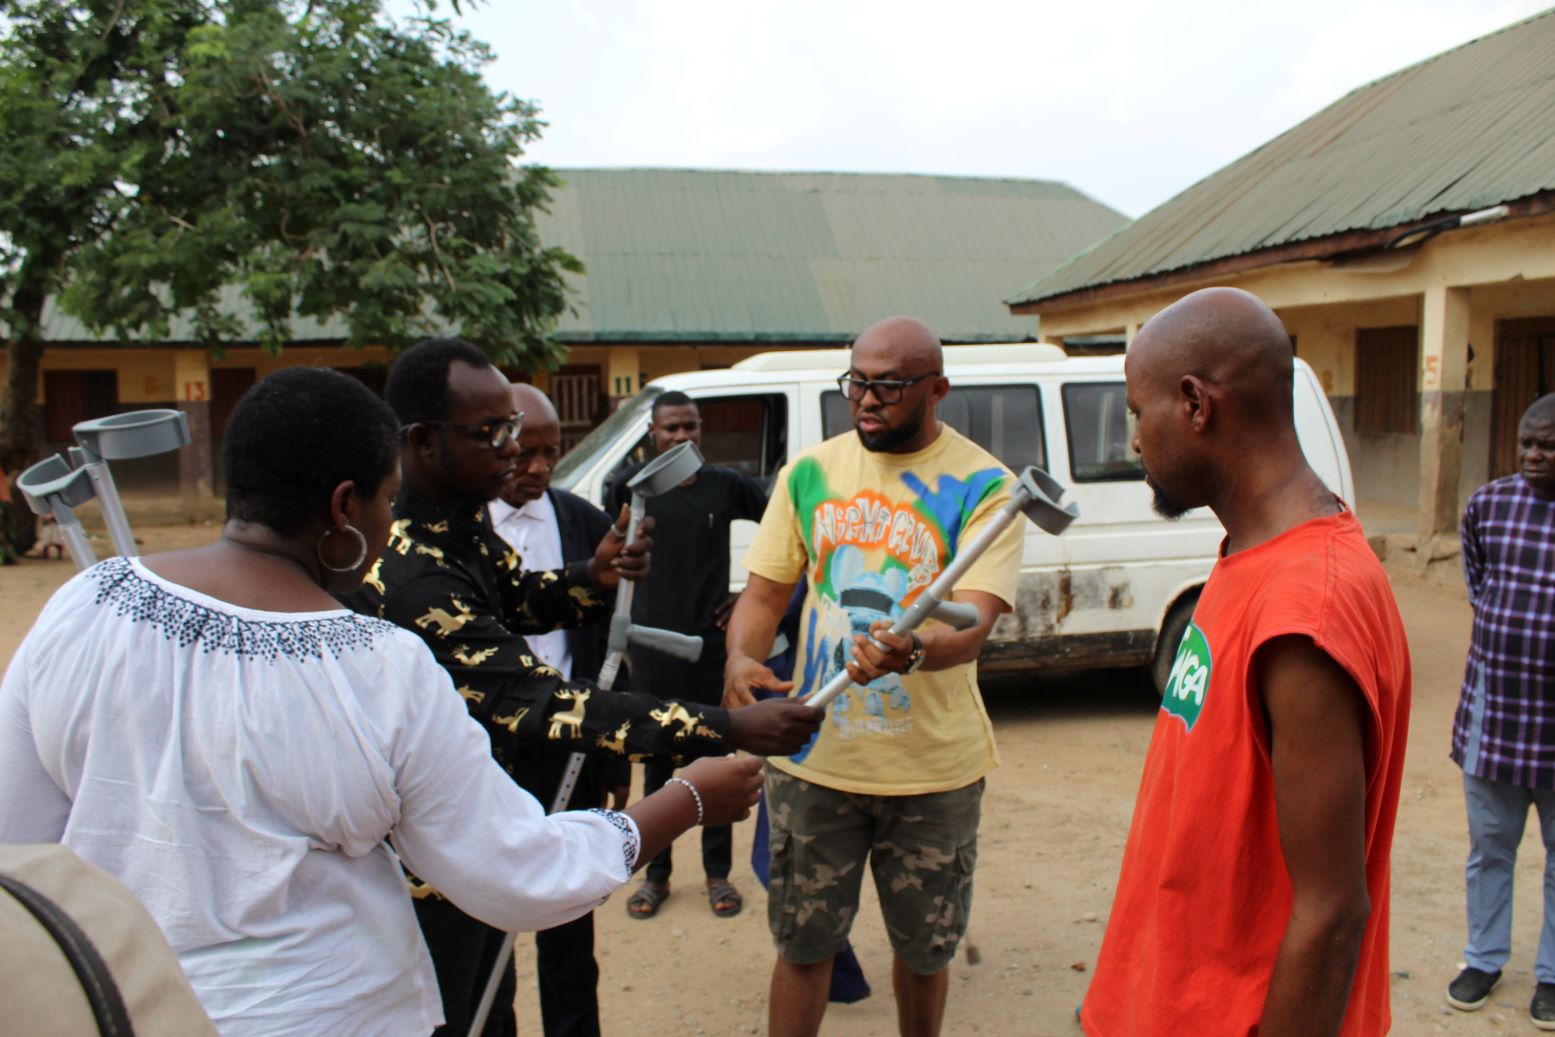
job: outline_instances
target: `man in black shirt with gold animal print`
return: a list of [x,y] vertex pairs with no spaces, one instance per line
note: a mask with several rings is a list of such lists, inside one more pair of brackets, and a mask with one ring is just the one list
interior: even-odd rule
[[[485,507],[514,469],[518,450],[510,384],[479,349],[458,339],[424,341],[399,357],[390,373],[385,395],[403,426],[402,480],[389,547],[358,593],[346,602],[359,612],[381,616],[422,636],[491,737],[494,756],[510,768],[520,755],[549,745],[637,760],[664,758],[678,762],[742,749],[762,755],[795,753],[817,727],[821,712],[789,701],[769,703],[792,708],[762,714],[663,701],[641,693],[602,691],[588,681],[566,680],[530,652],[522,634],[595,622],[610,610],[620,577],[638,578],[646,569],[647,549],[623,552],[623,515],[590,560],[547,572],[525,572],[520,557],[494,533]],[[439,1033],[465,1034],[503,935],[460,912],[433,890],[413,884],[419,918],[437,970],[446,1021]],[[485,1033],[494,1037],[515,1033],[510,994],[500,998]]]

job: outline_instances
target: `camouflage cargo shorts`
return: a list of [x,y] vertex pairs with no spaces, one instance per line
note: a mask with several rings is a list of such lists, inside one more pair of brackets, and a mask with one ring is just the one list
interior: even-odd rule
[[825,960],[843,948],[857,912],[865,860],[870,864],[892,948],[915,973],[930,975],[948,966],[965,934],[971,903],[983,781],[949,792],[907,796],[853,795],[803,781],[768,766],[765,774],[772,858],[768,906],[769,926],[781,957],[804,965]]

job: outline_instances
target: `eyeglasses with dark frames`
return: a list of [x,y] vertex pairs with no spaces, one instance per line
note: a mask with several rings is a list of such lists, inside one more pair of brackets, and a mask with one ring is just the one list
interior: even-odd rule
[[[519,412],[505,419],[496,419],[476,425],[438,420],[425,421],[417,423],[434,427],[452,428],[481,439],[493,450],[499,450],[510,441],[518,436],[521,429],[524,413]],[[402,426],[402,432],[411,426]]]
[[847,374],[839,376],[837,383],[839,389],[847,399],[853,402],[861,402],[865,395],[872,392],[877,400],[884,405],[900,403],[907,388],[921,381],[940,376],[940,371],[932,371],[905,379],[866,379]]

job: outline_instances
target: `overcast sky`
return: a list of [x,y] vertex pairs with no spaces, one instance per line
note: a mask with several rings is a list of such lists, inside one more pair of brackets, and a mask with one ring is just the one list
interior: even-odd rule
[[491,86],[538,102],[549,125],[529,157],[552,166],[665,166],[697,168],[935,173],[1062,180],[1131,216],[1138,216],[1362,84],[1538,12],[1551,0],[1317,0],[1267,4],[1242,0],[1070,0],[956,0],[928,2],[657,0],[651,2],[492,0],[459,20],[499,55],[486,74]]

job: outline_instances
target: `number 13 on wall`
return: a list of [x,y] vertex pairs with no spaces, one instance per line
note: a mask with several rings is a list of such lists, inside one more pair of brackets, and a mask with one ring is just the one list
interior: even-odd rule
[[182,387],[182,401],[187,402],[202,402],[208,400],[208,384],[203,381],[184,381]]

